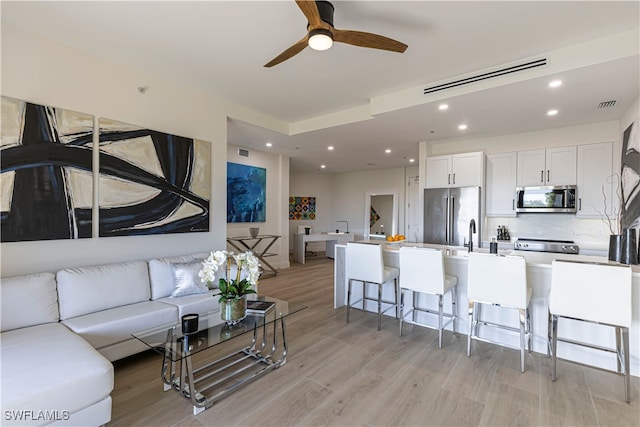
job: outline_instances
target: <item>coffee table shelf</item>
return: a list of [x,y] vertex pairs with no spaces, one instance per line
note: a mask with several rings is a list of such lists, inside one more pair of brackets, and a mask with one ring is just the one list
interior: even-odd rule
[[[183,335],[179,323],[134,333],[134,337],[163,355],[161,375],[165,391],[174,390],[192,403],[194,415],[200,413],[233,391],[255,380],[268,372],[285,364],[287,355],[286,317],[304,309],[303,305],[288,302],[267,297],[257,297],[258,300],[271,301],[275,302],[275,308],[270,310],[264,315],[249,315],[237,325],[212,324],[219,321],[211,315],[200,318],[198,331],[192,334]],[[235,349],[221,356],[211,357],[205,350],[216,351],[218,346],[231,341]],[[278,322],[281,326],[278,332]],[[279,334],[283,340],[278,340]]]

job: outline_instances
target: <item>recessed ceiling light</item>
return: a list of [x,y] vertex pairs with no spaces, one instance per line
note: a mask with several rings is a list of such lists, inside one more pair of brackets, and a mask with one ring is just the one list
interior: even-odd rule
[[410,163],[414,163],[415,161],[415,159],[411,158],[409,160]]
[[268,147],[272,147],[272,143],[271,142],[267,142],[265,145]]
[[323,169],[326,168],[326,164],[325,166],[324,164],[320,166],[322,170]]
[[554,80],[550,82],[548,86],[551,88],[553,88],[558,87],[562,85],[562,81],[560,80]]
[[467,129],[467,125],[466,124],[462,124],[458,126],[458,129],[461,130],[465,130]]
[[332,146],[328,146],[327,148],[329,151],[334,150],[334,147]]
[[391,149],[385,149],[385,153],[389,154],[390,152],[391,154]]
[[553,110],[549,110],[547,113],[548,116],[553,116],[558,114],[558,110],[552,109]]
[[447,110],[449,108],[448,104],[440,104],[438,108],[443,111],[443,110]]

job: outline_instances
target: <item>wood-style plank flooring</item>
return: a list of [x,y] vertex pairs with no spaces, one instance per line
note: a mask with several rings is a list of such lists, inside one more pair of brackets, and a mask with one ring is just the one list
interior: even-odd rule
[[595,426],[640,426],[640,381],[632,376],[632,403],[625,404],[622,377],[599,370],[559,361],[557,382],[551,383],[549,359],[537,353],[527,354],[525,374],[519,372],[519,351],[475,341],[471,357],[466,357],[466,336],[444,333],[442,350],[437,349],[437,334],[434,330],[407,324],[402,339],[398,333],[398,321],[390,317],[384,319],[381,331],[377,332],[377,319],[375,314],[352,311],[351,323],[346,324],[344,308],[333,310],[333,261],[317,255],[303,266],[295,263],[276,277],[262,279],[259,286],[261,294],[304,304],[309,308],[292,316],[287,323],[289,354],[285,365],[230,395],[195,417],[190,404],[173,391],[163,392],[160,376],[161,355],[150,351],[116,362],[111,426],[416,426],[536,425]]

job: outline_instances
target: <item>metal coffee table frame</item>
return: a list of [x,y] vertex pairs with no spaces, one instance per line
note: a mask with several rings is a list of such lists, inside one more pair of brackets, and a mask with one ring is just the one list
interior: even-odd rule
[[[216,402],[237,389],[255,380],[268,372],[285,364],[288,351],[287,346],[285,317],[306,308],[300,305],[286,304],[287,312],[279,312],[277,299],[276,308],[268,312],[266,316],[250,315],[237,325],[230,327],[222,323],[208,328],[205,320],[200,324],[205,327],[194,334],[183,335],[179,324],[165,328],[139,332],[132,335],[163,355],[161,375],[165,391],[172,390],[176,391],[193,405],[193,413],[196,415],[212,406]],[[200,365],[192,360],[192,356],[220,344],[245,336],[251,332],[251,341],[249,345],[211,361]],[[227,331],[230,336],[210,344],[205,342],[208,336],[219,336]],[[278,353],[278,334],[282,335],[282,352]],[[282,326],[278,333],[278,320]],[[268,339],[270,329],[272,337]],[[164,339],[159,338],[164,335]]]

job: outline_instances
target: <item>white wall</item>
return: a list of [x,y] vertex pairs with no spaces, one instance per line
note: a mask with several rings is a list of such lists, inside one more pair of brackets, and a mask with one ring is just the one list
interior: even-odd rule
[[368,212],[366,212],[366,224],[365,220],[365,200],[367,193],[392,194],[398,194],[398,230],[404,230],[405,212],[405,168],[400,168],[386,169],[335,174],[332,181],[333,208],[332,217],[336,220],[349,220],[349,231],[356,234],[356,240],[363,238],[365,229],[369,228]]
[[[605,142],[614,142],[614,171],[619,170],[620,166],[621,135],[620,122],[610,121],[578,126],[544,130],[535,132],[498,136],[496,137],[427,142],[427,152],[432,156],[465,152],[482,151],[486,154],[519,151],[533,149]],[[608,244],[609,229],[603,221],[596,219],[577,219],[575,215],[553,214],[538,214],[534,215],[520,215],[514,218],[485,218],[483,235],[487,241],[492,236],[497,235],[497,225],[504,225],[508,227],[513,240],[518,237],[543,238],[572,240],[585,248],[605,250]],[[424,160],[420,159],[422,173],[424,166]]]
[[[281,236],[267,252],[277,254],[277,256],[267,258],[268,262],[276,268],[289,268],[289,245],[288,206],[289,184],[289,157],[255,150],[249,150],[249,158],[238,156],[238,146],[228,145],[227,160],[234,163],[250,165],[267,169],[266,178],[266,221],[259,223],[226,223],[227,236],[249,236],[249,227],[260,227],[259,235],[268,234]],[[255,249],[258,251],[263,248],[264,243]]]
[[[207,250],[224,247],[226,235],[226,106],[224,102],[142,74],[118,64],[105,62],[95,57],[3,24],[1,54],[1,89],[3,95],[51,106],[60,107],[134,124],[161,131],[211,142],[211,182],[212,192],[210,232],[147,236],[5,243],[1,244],[1,276],[6,277],[34,272],[53,271],[63,267],[100,264]],[[148,86],[147,94],[141,95],[136,89],[140,86]]]
[[[293,236],[297,231],[297,226],[312,226],[312,233],[317,233],[334,231],[339,228],[344,231],[344,224],[337,224],[333,216],[332,199],[332,175],[320,173],[290,173],[289,196],[312,196],[316,198],[316,220],[289,220],[289,247],[291,252],[293,247]],[[325,251],[325,242],[310,242],[308,249],[314,251]]]

